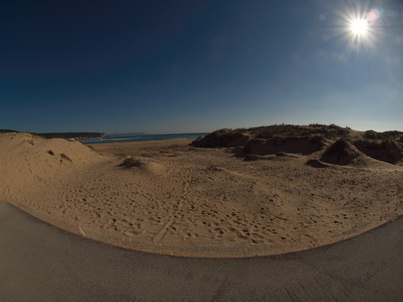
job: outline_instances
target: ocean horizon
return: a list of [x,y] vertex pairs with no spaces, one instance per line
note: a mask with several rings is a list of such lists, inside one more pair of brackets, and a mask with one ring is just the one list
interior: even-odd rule
[[120,134],[115,134],[105,138],[101,138],[89,139],[80,140],[82,143],[89,144],[114,143],[112,142],[124,142],[147,141],[159,141],[163,140],[184,139],[195,139],[200,136],[205,135],[209,133],[178,133],[174,134],[138,134],[130,135],[124,134],[118,135]]

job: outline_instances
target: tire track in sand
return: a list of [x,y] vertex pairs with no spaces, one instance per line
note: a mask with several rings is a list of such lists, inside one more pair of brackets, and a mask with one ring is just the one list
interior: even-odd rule
[[153,238],[153,242],[156,243],[160,243],[161,241],[165,236],[170,227],[174,224],[177,218],[179,213],[183,207],[186,199],[188,198],[186,197],[189,192],[189,186],[192,178],[189,174],[188,180],[184,182],[183,195],[182,200],[177,202],[177,207],[175,211],[170,217],[167,222],[161,229]]

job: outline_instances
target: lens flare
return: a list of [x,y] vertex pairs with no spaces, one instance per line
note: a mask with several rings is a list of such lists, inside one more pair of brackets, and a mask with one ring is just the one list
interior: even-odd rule
[[370,22],[374,22],[380,18],[380,11],[377,9],[372,9],[368,12],[367,17],[367,18]]

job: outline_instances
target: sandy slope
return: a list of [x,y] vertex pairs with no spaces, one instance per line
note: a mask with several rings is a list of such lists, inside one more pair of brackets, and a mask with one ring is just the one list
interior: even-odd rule
[[[270,156],[254,161],[246,161],[225,149],[200,149],[188,146],[190,141],[141,142],[93,145],[103,156],[79,143],[73,143],[62,140],[45,140],[21,134],[0,135],[0,146],[1,179],[0,199],[6,199],[47,221],[76,233],[121,246],[162,253],[192,256],[246,256],[272,254],[302,250],[338,241],[357,235],[403,214],[403,167],[375,161],[364,167],[329,165],[325,168],[315,168],[305,164],[307,159],[320,157],[319,152],[307,156],[297,155],[277,157]],[[128,154],[138,161],[138,165],[128,168],[119,166]],[[59,156],[63,153],[72,160],[66,160]],[[49,154],[47,150],[52,150],[54,155]]]
[[62,139],[57,139],[47,140],[31,134],[23,133],[6,133],[0,135],[0,162],[1,166],[0,177],[0,199],[12,198],[17,192],[26,191],[27,187],[35,187],[50,182],[55,175],[59,176],[65,173],[73,172],[82,167],[100,160],[104,157],[95,152],[82,144],[78,142],[72,142]]

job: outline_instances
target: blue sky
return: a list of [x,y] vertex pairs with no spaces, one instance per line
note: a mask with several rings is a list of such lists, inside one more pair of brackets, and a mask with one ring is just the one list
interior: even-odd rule
[[[177,1],[108,1],[82,0],[60,1],[51,0],[35,1],[1,1],[0,8],[0,127],[33,132],[79,131],[168,133],[189,132],[206,132],[225,127],[230,128],[257,126],[279,123],[305,124],[314,123],[333,123],[361,130],[403,130],[403,3],[396,0],[352,1],[300,0],[270,1],[189,0]],[[368,32],[359,36],[351,34],[350,26],[352,17],[368,20]]]

